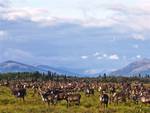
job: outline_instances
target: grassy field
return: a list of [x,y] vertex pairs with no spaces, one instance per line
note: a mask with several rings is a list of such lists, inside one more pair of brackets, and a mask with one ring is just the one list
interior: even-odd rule
[[150,105],[141,105],[143,104],[135,105],[135,104],[130,102],[128,103],[123,103],[118,105],[112,104],[106,109],[105,109],[99,104],[98,93],[95,94],[95,96],[87,97],[84,96],[84,94],[82,94],[81,101],[81,105],[79,106],[72,106],[68,108],[66,106],[66,101],[63,101],[54,106],[52,105],[49,106],[41,101],[41,99],[37,94],[35,97],[31,97],[33,92],[29,90],[27,92],[28,94],[25,100],[27,101],[23,102],[21,99],[17,99],[12,95],[11,94],[9,88],[3,87],[0,86],[0,113],[150,113]]

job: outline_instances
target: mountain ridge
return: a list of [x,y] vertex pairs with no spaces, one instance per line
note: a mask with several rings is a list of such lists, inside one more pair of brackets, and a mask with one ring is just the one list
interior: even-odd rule
[[75,75],[80,75],[77,73],[73,72],[73,70],[69,71],[64,69],[52,67],[48,65],[38,65],[34,66],[36,65],[31,65],[23,63],[16,61],[10,60],[6,60],[8,61],[5,61],[1,63],[0,64],[0,73],[15,72],[33,72],[37,71],[47,73],[48,71],[55,72],[59,74]]
[[[97,73],[97,75],[84,74],[81,70],[70,69],[68,68],[52,67],[48,65],[31,65],[15,61],[11,60],[10,60],[0,63],[0,73],[15,72],[33,72],[37,71],[47,73],[48,71],[55,72],[59,74],[73,75],[78,76],[97,76],[101,73]],[[125,66],[122,68],[115,71],[110,72],[109,75],[117,75],[126,76],[142,74],[150,74],[150,59],[140,59],[140,60],[132,62],[126,66]]]
[[137,61],[132,62],[126,66],[122,68],[117,70],[110,73],[110,75],[127,75],[127,76],[131,75],[146,74],[150,74],[150,59],[144,58],[145,59],[141,59]]
[[0,63],[0,71],[1,73],[14,72],[28,72],[41,71],[41,72],[45,70],[39,69],[38,69],[34,66],[26,64],[11,60],[10,60]]

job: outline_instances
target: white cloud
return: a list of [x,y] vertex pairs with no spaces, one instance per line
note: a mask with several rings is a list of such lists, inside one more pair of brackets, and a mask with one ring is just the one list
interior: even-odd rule
[[[113,5],[109,6],[110,10],[112,10],[114,12],[115,12],[113,17],[111,18],[115,20],[116,20],[119,25],[123,28],[127,28],[127,30],[129,29],[133,30],[137,32],[144,32],[148,30],[150,30],[150,23],[149,21],[145,21],[145,20],[149,20],[150,18],[150,4],[149,0],[136,0],[136,3],[135,1],[131,4],[132,3],[128,4],[111,4]],[[134,39],[140,39],[144,40],[143,39],[140,35],[140,37]]]
[[9,20],[16,20],[21,18],[24,19],[29,19],[33,21],[38,21],[42,20],[45,16],[42,15],[44,15],[49,12],[45,9],[35,8],[31,8],[25,7],[23,8],[8,8],[4,11],[6,12],[1,13],[2,17]]
[[[33,3],[29,1],[28,2],[31,6],[26,5],[28,4],[24,4],[24,5],[19,0],[15,2],[12,0],[13,5],[5,10],[1,16],[10,20],[14,20],[22,18],[25,19],[29,19],[36,22],[39,22],[45,25],[51,25],[51,23],[54,23],[58,21],[63,21],[67,22],[71,21],[72,22],[76,22],[84,26],[88,26],[86,27],[93,26],[110,26],[114,24],[115,22],[113,19],[109,18],[112,12],[104,8],[103,3],[102,1],[92,1],[92,2],[89,0],[90,4],[84,5],[82,5],[88,1],[79,1],[81,0],[75,1],[71,1],[71,2],[64,0],[58,2],[62,2],[62,5],[60,5],[54,1],[54,2],[51,3],[51,2],[48,1],[48,5],[50,3],[50,6],[53,4],[52,8],[50,7],[46,7],[45,6],[47,4],[41,3],[41,6],[32,7]],[[22,5],[24,6],[19,8],[18,4]],[[64,8],[60,9],[62,8],[53,8],[55,7],[59,7],[60,6]],[[108,13],[103,13],[103,11],[105,11]],[[17,8],[15,5],[17,2]],[[103,7],[99,7],[99,6],[103,6]],[[71,12],[73,11],[74,13]],[[1,0],[3,1],[5,0]],[[96,4],[96,8],[95,6]],[[44,5],[44,8],[43,6]]]
[[94,56],[99,56],[100,54],[101,53],[97,52],[92,55]]
[[[76,22],[84,26],[100,26],[98,27],[108,26],[110,27],[116,25],[120,25],[118,26],[125,30],[128,27],[135,30],[141,30],[145,31],[145,29],[150,29],[150,22],[144,20],[149,20],[150,18],[149,14],[150,10],[149,8],[150,4],[149,0],[140,0],[134,1],[130,3],[118,0],[115,0],[115,2],[105,1],[101,1],[97,0],[95,1],[91,1],[89,0],[87,4],[87,0],[79,1],[81,0],[73,1],[69,2],[65,0],[61,1],[62,5],[59,6],[61,6],[69,6],[64,9],[61,10],[58,8],[51,7],[55,9],[55,10],[50,9],[52,8],[47,7],[43,7],[44,3],[41,4],[41,6],[32,7],[34,2],[28,1],[28,2],[31,6],[27,6],[25,3],[24,7],[10,7],[6,9],[2,15],[2,17],[4,17],[11,20],[15,20],[21,18],[29,19],[35,22],[39,22],[43,25],[51,25],[59,21],[72,22],[76,23]],[[56,7],[58,5],[56,2],[50,3],[48,0],[48,4],[53,5]],[[24,5],[19,0],[17,2],[13,2],[13,0],[12,0],[13,4],[20,3],[20,5]],[[132,37],[135,39],[139,39],[143,40],[143,38],[138,36],[139,37]],[[2,3],[5,1],[10,1],[8,0],[4,0],[0,0],[0,2],[2,1]],[[71,13],[73,11],[75,14]],[[86,3],[86,5],[82,4]],[[60,15],[60,11],[62,12]]]
[[89,69],[91,70],[87,70],[83,73],[88,74],[97,74],[98,72],[98,70],[94,69]]
[[79,22],[82,26],[89,27],[97,27],[95,26],[100,27],[106,27],[112,26],[117,23],[116,22],[116,21],[113,20],[108,18],[106,19],[99,19],[91,18],[93,19],[85,20],[79,20]]
[[89,57],[87,56],[81,56],[81,59],[87,59]]
[[103,56],[105,59],[108,55],[107,54],[103,54]]
[[139,58],[137,59],[141,58],[141,55],[137,55],[136,58]]
[[143,35],[139,34],[134,34],[132,38],[137,40],[141,40],[144,41],[145,39],[145,37]]
[[96,57],[98,60],[105,59],[118,60],[119,58],[120,57],[116,54],[108,55],[109,54],[105,54],[101,55],[100,57],[100,55]]
[[[39,22],[39,21],[49,25],[51,25],[50,23],[56,22],[55,19],[65,19],[66,21],[70,20],[71,21],[78,21],[81,25],[88,26],[111,26],[120,24],[124,26],[121,27],[128,26],[129,26],[134,29],[141,29],[150,28],[150,22],[144,20],[149,20],[150,18],[149,14],[150,10],[149,8],[150,4],[149,0],[138,0],[130,2],[128,1],[130,0],[124,1],[116,0],[112,2],[108,0],[103,1],[97,0],[94,1],[88,0],[77,0],[72,1],[64,0],[58,2],[61,4],[56,3],[59,1],[53,1],[54,2],[49,1],[45,2],[39,1],[37,5],[36,6],[34,5],[35,1],[36,0],[30,1],[30,0],[26,3],[24,3],[25,0],[20,1],[20,0],[15,1],[11,0],[0,0],[0,4],[10,4],[7,2],[11,1],[12,2],[12,6],[7,9],[4,14],[4,16],[10,19],[25,18],[30,18],[31,20]],[[48,6],[46,5],[49,4]],[[19,6],[20,3],[20,7]]]
[[116,54],[112,54],[114,55],[110,55],[109,58],[109,59],[114,60],[118,60],[119,58],[120,57]]

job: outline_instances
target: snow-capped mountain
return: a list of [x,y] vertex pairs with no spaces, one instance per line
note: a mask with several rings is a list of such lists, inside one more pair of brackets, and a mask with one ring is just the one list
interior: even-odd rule
[[133,62],[126,66],[122,68],[117,70],[110,73],[112,75],[131,75],[146,74],[150,74],[150,59],[141,59],[141,60]]

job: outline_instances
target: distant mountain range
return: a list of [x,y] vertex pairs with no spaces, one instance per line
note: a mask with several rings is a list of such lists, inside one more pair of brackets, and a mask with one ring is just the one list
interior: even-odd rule
[[58,68],[51,67],[47,65],[40,65],[34,66],[22,63],[15,61],[10,60],[8,61],[7,61],[0,63],[0,71],[1,73],[14,72],[33,72],[37,71],[47,73],[48,71],[55,72],[59,74],[75,75],[82,75],[79,73],[77,73],[73,70],[72,69]]
[[131,63],[124,67],[115,71],[111,72],[110,75],[127,75],[125,76],[133,75],[144,74],[142,75],[146,74],[150,74],[150,59],[142,59]]
[[20,62],[12,61],[8,60],[10,61],[7,61],[0,63],[0,71],[1,73],[12,72],[28,72],[41,71],[45,71],[43,70],[42,70],[34,66],[21,63]]
[[[39,65],[35,66],[22,63],[16,61],[12,61],[11,60],[7,61],[0,63],[0,73],[15,72],[33,72],[37,71],[47,73],[48,71],[55,72],[59,74],[75,75],[80,76],[96,76],[99,74],[92,74],[94,75],[89,74],[85,74],[84,75],[83,70],[81,70],[65,68],[60,67],[60,68],[53,67],[46,65]],[[146,74],[150,74],[150,59],[144,59],[137,61],[133,62],[122,68],[115,71],[108,73],[111,75],[118,75],[127,76],[131,75]]]
[[72,75],[81,75],[81,73],[77,72],[76,74],[75,70],[71,69],[64,68],[60,67],[61,68],[51,67],[47,65],[39,65],[35,67],[41,70],[43,70],[47,72],[49,71],[54,72],[61,74]]

